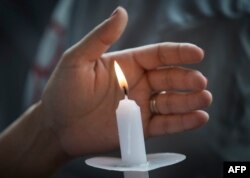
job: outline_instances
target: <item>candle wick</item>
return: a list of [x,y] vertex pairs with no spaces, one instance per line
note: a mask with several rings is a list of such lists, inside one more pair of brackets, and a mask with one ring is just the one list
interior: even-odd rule
[[126,87],[124,85],[123,88],[125,96],[129,95],[128,94],[128,91]]

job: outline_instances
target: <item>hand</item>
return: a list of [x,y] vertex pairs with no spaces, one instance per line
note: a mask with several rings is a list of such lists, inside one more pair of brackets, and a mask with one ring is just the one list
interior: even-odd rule
[[[118,147],[118,136],[115,111],[118,105],[120,99],[124,97],[116,78],[113,64],[115,59],[120,64],[129,84],[129,98],[134,99],[141,108],[144,130],[146,137],[178,132],[193,129],[203,125],[208,119],[208,113],[198,110],[206,107],[211,103],[212,97],[210,93],[205,90],[207,83],[206,78],[198,71],[176,66],[177,65],[197,63],[201,61],[203,57],[203,51],[198,47],[192,44],[162,43],[142,47],[104,54],[104,53],[114,42],[118,40],[125,28],[127,23],[127,16],[126,11],[122,8],[118,8],[115,13],[92,31],[78,43],[65,52],[50,79],[42,97],[41,107],[45,124],[51,128],[58,138],[64,151],[68,154],[74,156],[91,153],[108,151]],[[160,113],[156,115],[150,111],[149,102],[152,97],[156,97],[156,105]],[[162,91],[168,91],[164,94],[156,94]],[[184,93],[181,90],[188,91]]]

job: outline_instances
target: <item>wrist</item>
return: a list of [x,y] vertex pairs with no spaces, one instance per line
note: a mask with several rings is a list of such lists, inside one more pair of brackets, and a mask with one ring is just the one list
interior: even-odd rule
[[48,122],[44,116],[43,108],[41,101],[32,106],[10,126],[0,135],[0,158],[1,156],[0,164],[1,170],[0,176],[7,177],[47,177],[55,173],[57,169],[67,162],[71,159],[64,151],[61,146],[60,142],[47,123]]
[[65,152],[62,146],[57,134],[54,131],[51,126],[52,121],[47,118],[46,117],[44,113],[43,105],[41,101],[40,101],[34,105],[33,114],[34,116],[31,118],[36,118],[36,121],[34,121],[35,128],[37,128],[37,132],[36,130],[37,136],[38,141],[40,138],[40,143],[38,142],[36,146],[40,146],[40,150],[38,147],[38,150],[42,153],[40,158],[42,166],[48,165],[49,166],[45,169],[51,172],[53,172],[73,158]]

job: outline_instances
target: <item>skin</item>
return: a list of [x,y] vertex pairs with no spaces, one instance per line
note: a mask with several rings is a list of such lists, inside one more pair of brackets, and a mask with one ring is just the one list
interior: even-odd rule
[[[41,100],[29,109],[14,123],[0,135],[0,159],[1,174],[7,177],[21,176],[28,177],[47,177],[51,175],[59,168],[70,160],[78,156],[110,151],[119,148],[115,111],[120,100],[125,96],[118,84],[114,70],[114,59],[119,63],[126,77],[129,87],[129,98],[135,100],[141,109],[145,137],[157,136],[185,131],[200,127],[208,121],[208,114],[201,110],[210,105],[212,98],[210,92],[206,90],[207,80],[200,72],[178,66],[185,64],[192,64],[201,62],[204,55],[203,50],[193,44],[181,43],[161,43],[110,53],[105,53],[108,48],[120,38],[126,26],[128,19],[125,9],[118,7],[112,16],[99,25],[80,41],[65,52],[47,83]],[[160,113],[156,115],[150,111],[149,102],[153,96],[156,100],[156,105]],[[163,90],[167,92],[160,94]]]

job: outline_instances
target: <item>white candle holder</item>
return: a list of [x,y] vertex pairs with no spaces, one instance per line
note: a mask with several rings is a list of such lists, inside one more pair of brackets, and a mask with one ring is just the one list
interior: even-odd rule
[[113,157],[96,157],[88,159],[85,161],[87,165],[97,168],[103,169],[111,171],[119,171],[123,172],[134,171],[144,172],[154,170],[163,167],[169,166],[185,160],[186,156],[182,154],[174,153],[156,153],[152,154],[147,154],[147,162],[143,164],[134,165],[130,165],[124,164],[124,163],[121,158]]
[[175,164],[184,160],[186,156],[181,154],[175,153],[160,153],[150,154],[146,155],[143,130],[142,124],[140,107],[134,101],[127,98],[127,89],[128,87],[126,79],[119,65],[115,61],[115,69],[120,87],[124,89],[125,99],[121,100],[117,109],[116,112],[118,128],[119,138],[121,153],[122,158],[108,157],[96,157],[89,159],[85,161],[87,165],[97,168],[114,171],[120,171],[124,172],[125,178],[133,177],[138,178],[148,178],[148,171],[167,166]]

